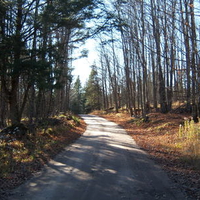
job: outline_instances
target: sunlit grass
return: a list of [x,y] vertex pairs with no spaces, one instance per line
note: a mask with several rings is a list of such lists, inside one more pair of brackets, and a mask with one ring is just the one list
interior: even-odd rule
[[171,151],[180,153],[180,160],[187,162],[192,164],[194,168],[200,169],[200,123],[195,123],[193,122],[195,121],[186,119],[183,124],[180,125],[174,128],[169,128],[173,125],[174,126],[173,122],[161,123],[157,126],[148,128],[147,130],[152,133],[160,133],[154,137],[152,136],[153,137],[152,142],[154,142],[154,145],[159,146],[163,149],[167,150],[167,151],[171,152]]
[[148,131],[152,133],[159,133],[158,135],[152,136],[152,141],[154,144],[154,146],[160,147],[165,150],[171,152],[176,152],[180,153],[180,160],[191,164],[194,168],[199,169],[200,169],[200,123],[194,123],[193,119],[191,121],[187,119],[188,120],[185,120],[183,124],[176,128],[170,128],[173,123],[162,123],[157,126],[148,128]]
[[[180,125],[178,135],[179,145],[180,149],[184,152],[185,156],[186,156],[193,160],[198,159],[199,161],[200,157],[200,123],[194,123],[194,121],[193,120],[189,121],[190,120],[185,120],[183,125]],[[200,169],[200,166],[199,167]]]

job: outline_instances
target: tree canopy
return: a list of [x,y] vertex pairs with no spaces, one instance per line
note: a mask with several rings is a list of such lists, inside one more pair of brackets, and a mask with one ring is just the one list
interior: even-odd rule
[[96,17],[93,12],[98,6],[98,1],[94,0],[75,0],[71,1],[57,0],[53,1],[49,0],[19,0],[15,1],[10,0],[6,1],[0,1],[0,68],[1,102],[2,111],[1,126],[6,125],[6,119],[9,118],[12,124],[20,123],[22,116],[29,116],[32,122],[33,117],[37,119],[55,114],[57,112],[69,110],[69,93],[72,80],[71,70],[72,72],[71,62],[74,42],[82,41],[89,37],[91,28],[89,29],[85,26],[85,22]]
[[[4,126],[9,122],[13,124],[19,123],[23,117],[28,117],[30,122],[51,116],[61,112],[65,112],[71,109],[75,112],[81,112],[114,107],[116,112],[122,107],[128,109],[132,116],[139,109],[144,117],[151,109],[160,110],[163,114],[171,111],[173,102],[178,102],[185,105],[185,110],[192,113],[193,118],[197,121],[200,111],[200,68],[199,50],[200,44],[199,31],[199,2],[195,0],[165,0],[161,2],[157,0],[126,0],[122,1],[116,0],[111,1],[87,0],[73,0],[69,1],[61,0],[6,0],[0,0],[0,104],[1,108],[0,115],[0,126]],[[81,86],[79,78],[73,86],[72,63],[74,57],[73,50],[77,44],[84,41],[88,38],[95,36],[99,46],[99,59],[93,67],[85,88]]]
[[99,44],[99,61],[97,69],[102,95],[102,108],[107,109],[114,106],[117,113],[120,107],[127,108],[131,114],[136,114],[139,109],[144,117],[151,109],[166,113],[172,110],[172,104],[176,102],[182,107],[182,112],[191,112],[195,122],[200,114],[200,89],[199,85],[200,73],[200,59],[199,50],[200,44],[199,27],[200,23],[199,18],[199,1],[195,0],[182,0],[178,1],[172,0],[166,0],[162,1],[156,0],[143,0],[137,1],[131,0],[119,1],[107,2],[107,19],[109,19],[106,28],[106,32],[101,33],[98,40]]

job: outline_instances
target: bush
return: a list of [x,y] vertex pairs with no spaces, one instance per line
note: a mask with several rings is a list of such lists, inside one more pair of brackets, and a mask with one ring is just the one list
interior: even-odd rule
[[[200,125],[199,123],[195,123],[192,119],[191,121],[187,119],[188,120],[185,120],[183,125],[180,125],[179,130],[178,136],[179,142],[179,146],[184,152],[187,158],[188,158],[191,160],[197,162],[195,163],[199,163],[200,155]],[[200,167],[199,165],[198,168]]]

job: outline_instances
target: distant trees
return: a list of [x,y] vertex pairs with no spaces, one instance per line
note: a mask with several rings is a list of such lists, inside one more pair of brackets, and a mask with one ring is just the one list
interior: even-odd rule
[[99,76],[98,78],[97,70],[95,65],[94,65],[90,67],[92,67],[92,68],[91,72],[89,76],[89,78],[86,84],[85,91],[85,97],[86,101],[85,104],[85,111],[86,113],[90,112],[94,110],[100,110],[102,107],[102,96],[101,89],[99,81]]
[[84,113],[85,111],[85,95],[83,91],[83,90],[79,76],[78,76],[74,84],[74,85],[71,90],[70,101],[70,109],[73,113],[77,114]]
[[127,0],[123,1],[114,1],[107,6],[111,9],[107,13],[111,19],[109,24],[107,33],[101,38],[100,42],[101,50],[99,51],[100,57],[100,63],[98,69],[104,99],[103,104],[103,109],[115,106],[117,108],[121,106],[126,106],[129,110],[131,115],[139,109],[145,116],[151,107],[158,109],[163,113],[169,112],[172,107],[172,103],[176,101],[182,102],[186,102],[187,110],[192,112],[193,117],[196,121],[198,116],[200,116],[200,102],[199,98],[200,78],[200,54],[199,50],[200,45],[199,12],[199,1],[191,0],[181,0],[177,1],[173,0],[167,1],[149,0],[151,1],[143,0],[138,1],[134,0]]

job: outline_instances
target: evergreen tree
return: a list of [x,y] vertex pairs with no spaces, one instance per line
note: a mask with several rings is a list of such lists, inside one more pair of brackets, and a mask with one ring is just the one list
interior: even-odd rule
[[102,105],[101,106],[102,98],[101,100],[102,96],[101,87],[99,83],[99,80],[97,70],[95,65],[94,65],[90,67],[92,67],[92,68],[91,72],[89,76],[89,80],[87,81],[85,89],[86,107],[86,111],[87,113],[92,111],[95,110],[100,110]]
[[70,100],[71,108],[70,106],[71,111],[75,113],[75,114],[79,114],[84,112],[84,107],[83,102],[84,102],[81,83],[79,76],[78,76],[74,84],[74,86],[71,92],[71,96]]
[[[47,117],[56,112],[65,111],[68,107],[68,99],[70,88],[71,80],[70,59],[73,46],[72,43],[78,41],[86,39],[90,34],[89,30],[85,26],[85,21],[94,18],[94,12],[93,11],[98,2],[97,0],[79,0],[73,1],[57,0],[53,1],[49,0],[34,0],[30,1],[18,0],[10,0],[6,1],[0,1],[0,46],[1,50],[0,55],[0,102],[4,102],[0,106],[6,108],[6,115],[4,109],[0,109],[0,116],[10,116],[11,124],[18,124],[23,116],[28,114],[31,119],[36,118]],[[2,119],[1,121],[7,121]],[[0,123],[5,124],[4,122]]]

